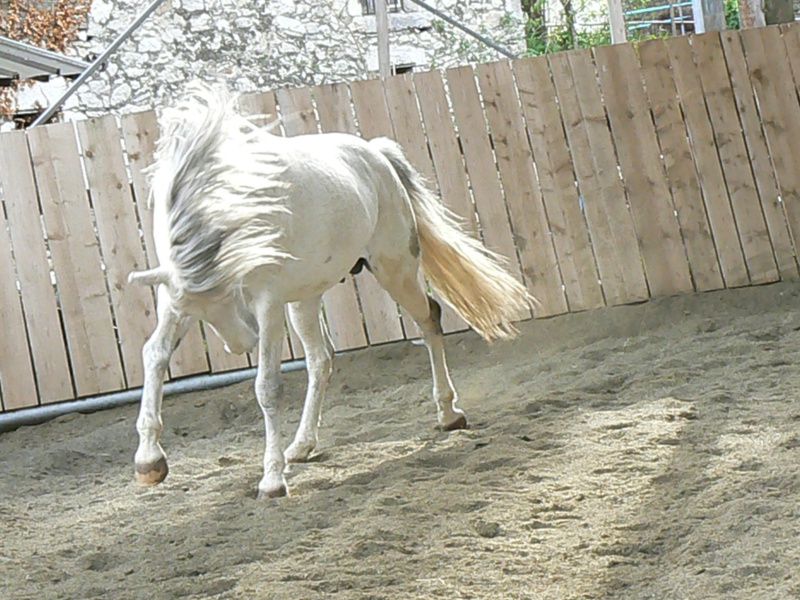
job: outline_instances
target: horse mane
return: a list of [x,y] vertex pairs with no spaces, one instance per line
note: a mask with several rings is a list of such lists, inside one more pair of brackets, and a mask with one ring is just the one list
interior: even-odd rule
[[234,99],[223,92],[197,83],[190,86],[185,97],[173,108],[164,111],[161,121],[161,134],[156,151],[156,160],[151,171],[151,199],[156,217],[166,214],[172,281],[178,294],[226,294],[251,271],[262,266],[279,264],[292,257],[282,249],[283,233],[278,216],[288,214],[285,201],[288,184],[280,179],[285,168],[274,146],[275,138],[258,129],[236,112]]

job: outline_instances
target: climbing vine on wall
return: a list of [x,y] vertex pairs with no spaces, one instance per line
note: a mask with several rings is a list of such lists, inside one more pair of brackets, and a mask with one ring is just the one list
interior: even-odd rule
[[[91,5],[91,0],[7,0],[0,12],[0,36],[28,43],[54,52],[65,52],[69,46],[77,37],[80,27],[86,22]],[[30,85],[30,81],[18,80],[10,86],[0,90],[0,114],[8,116],[14,114],[17,91],[23,86]]]

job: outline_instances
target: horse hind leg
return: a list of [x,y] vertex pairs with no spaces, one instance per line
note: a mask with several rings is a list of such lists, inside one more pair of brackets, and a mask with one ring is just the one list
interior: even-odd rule
[[372,256],[370,262],[373,273],[392,298],[408,312],[421,330],[425,344],[428,350],[433,379],[433,393],[437,408],[437,419],[439,428],[448,431],[467,428],[467,420],[463,411],[456,407],[457,395],[449,374],[444,347],[444,339],[441,323],[441,308],[438,302],[427,294],[420,272],[419,257],[412,243],[409,253],[398,256]]

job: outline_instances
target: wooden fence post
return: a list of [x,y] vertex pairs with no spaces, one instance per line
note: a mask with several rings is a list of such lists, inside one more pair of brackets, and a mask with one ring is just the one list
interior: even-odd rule
[[726,28],[723,0],[692,0],[692,6],[695,25],[695,33],[701,33],[709,31],[724,31]]
[[385,78],[390,76],[391,72],[389,48],[388,13],[387,0],[375,0],[375,7],[378,54],[379,73],[380,77]]
[[740,27],[744,29],[762,27],[766,25],[765,18],[763,0],[739,0],[738,3],[740,22]]
[[626,32],[621,0],[608,0],[609,15],[609,19],[611,34],[611,39],[613,44],[623,43],[627,41]]

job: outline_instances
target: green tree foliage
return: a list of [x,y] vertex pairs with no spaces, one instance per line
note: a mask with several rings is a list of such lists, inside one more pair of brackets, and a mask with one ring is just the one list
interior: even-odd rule
[[560,26],[552,28],[544,36],[534,35],[529,35],[527,39],[527,56],[534,56],[577,48],[586,48],[611,43],[610,29],[608,23],[589,29],[582,29],[571,31],[568,26]]
[[[605,7],[594,13],[586,9],[587,4],[586,0],[560,0],[563,16],[562,22],[555,26],[547,27],[545,21],[544,0],[522,0],[521,4],[526,20],[525,32],[527,45],[527,55],[532,56],[578,48],[592,47],[611,43],[608,15]],[[634,41],[670,35],[670,30],[668,25],[628,29],[628,39]],[[738,5],[738,0],[724,0],[727,29],[736,29],[740,28]],[[624,0],[624,10],[633,10],[666,4],[666,0]],[[578,24],[577,15],[585,24]]]
[[740,29],[740,23],[738,1],[736,0],[723,0],[723,4],[727,29]]
[[[607,20],[607,16],[603,14],[591,14],[585,10],[586,0],[560,0],[563,13],[563,22],[555,26],[547,27],[545,21],[544,0],[522,0],[521,4],[524,14],[527,19],[525,28],[527,47],[527,55],[532,56],[576,48],[581,48],[610,43],[610,30]],[[591,27],[580,26],[577,22],[578,13],[598,25]]]

